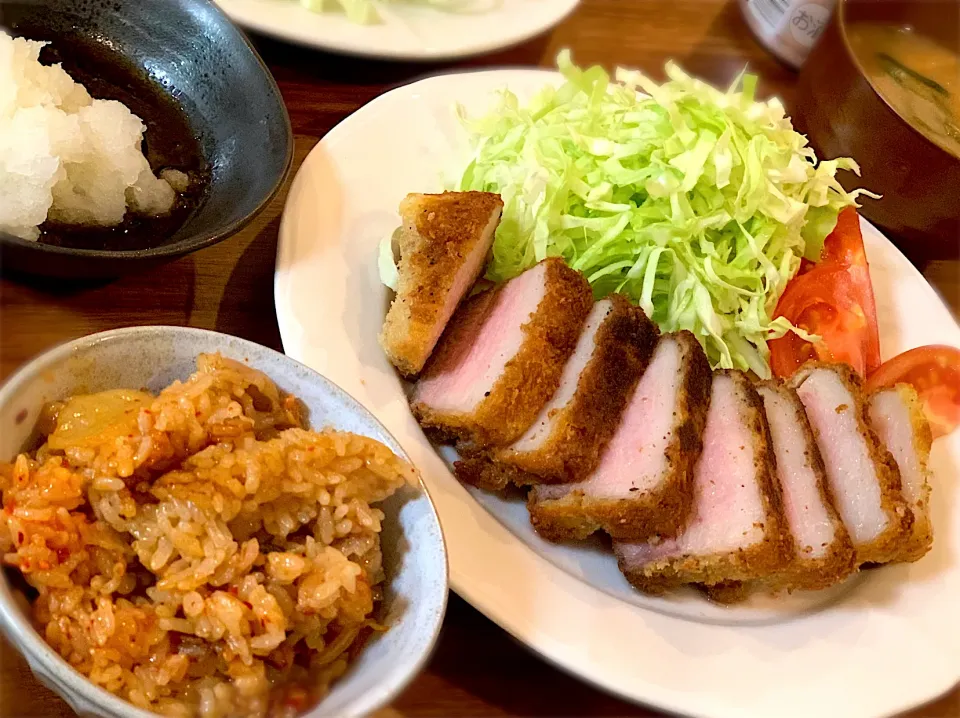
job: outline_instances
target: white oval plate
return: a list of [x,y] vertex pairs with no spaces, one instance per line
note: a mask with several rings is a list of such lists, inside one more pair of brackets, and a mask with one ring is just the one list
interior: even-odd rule
[[[377,243],[398,225],[397,205],[407,193],[442,190],[442,177],[463,166],[469,152],[452,107],[458,101],[474,114],[489,107],[495,90],[507,86],[524,99],[558,75],[536,70],[499,70],[434,77],[384,94],[332,130],[308,156],[293,184],[281,224],[275,291],[278,320],[286,352],[329,377],[367,406],[395,435],[423,473],[441,517],[449,549],[452,587],[482,612],[552,662],[601,687],[627,698],[681,713],[718,718],[818,717],[871,718],[895,714],[946,692],[960,679],[960,516],[954,484],[960,460],[960,434],[938,441],[933,452],[935,546],[921,562],[869,571],[834,591],[723,609],[691,595],[657,599],[638,595],[621,578],[612,556],[594,547],[559,547],[539,540],[531,529],[522,504],[466,489],[451,474],[446,458],[427,441],[409,411],[403,385],[381,351],[376,338],[390,298],[377,279]],[[862,223],[877,300],[884,358],[927,342],[960,345],[960,330],[941,300],[909,262],[872,225]]]
[[360,25],[349,22],[341,12],[314,13],[304,8],[295,0],[216,0],[219,6],[237,23],[250,29],[284,40],[319,49],[375,58],[424,61],[461,58],[490,52],[517,44],[543,33],[559,23],[577,6],[580,0],[475,0],[472,12],[452,12],[421,5],[383,3],[377,6],[383,22],[371,25]]

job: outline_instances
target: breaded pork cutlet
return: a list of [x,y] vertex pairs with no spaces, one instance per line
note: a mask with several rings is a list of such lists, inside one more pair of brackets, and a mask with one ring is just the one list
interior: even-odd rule
[[773,381],[758,386],[770,432],[776,463],[776,475],[781,488],[787,532],[791,542],[792,555],[788,565],[772,584],[787,589],[822,589],[839,582],[855,569],[854,550],[849,534],[837,511],[827,482],[824,464],[803,406],[795,390]]
[[802,404],[795,390],[771,380],[756,387],[762,401],[776,463],[776,478],[780,485],[784,508],[785,530],[788,540],[789,560],[782,570],[758,580],[744,583],[730,582],[708,589],[708,595],[714,600],[725,603],[742,600],[755,591],[808,590],[822,589],[838,583],[855,570],[855,554],[850,537],[836,510],[827,483],[823,463]]
[[675,538],[639,543],[614,542],[614,548],[622,572],[633,585],[645,592],[656,593],[687,583],[711,585],[732,580],[748,580],[769,575],[781,569],[788,559],[781,494],[775,476],[775,462],[761,400],[749,380],[741,372],[717,371],[714,376],[702,450],[694,472],[694,505],[691,520],[683,532]]
[[852,539],[859,563],[885,563],[896,559],[911,530],[913,514],[903,496],[899,471],[893,457],[883,446],[870,425],[860,380],[852,368],[844,364],[810,363],[802,367],[790,380],[804,406],[824,463],[829,488],[839,513]]
[[528,429],[559,386],[563,367],[573,352],[585,321],[594,304],[591,289],[582,274],[570,268],[560,258],[548,258],[506,283],[468,299],[455,314],[411,394],[411,409],[422,426],[439,438],[466,441],[480,449],[513,443]]
[[897,561],[915,561],[927,553],[932,545],[933,531],[930,515],[930,475],[928,463],[932,439],[930,428],[922,410],[915,390],[907,384],[900,384],[894,387],[873,393],[868,399],[868,410],[871,425],[884,446],[889,450],[897,464],[900,473],[902,493],[913,514],[914,521],[897,554]]
[[710,396],[711,373],[707,359],[695,337],[689,331],[661,336],[645,371],[629,399],[614,433],[602,454],[595,470],[578,484],[536,485],[527,498],[532,524],[542,536],[551,540],[582,539],[601,528],[615,538],[641,540],[656,536],[673,536],[684,526],[693,503],[693,468],[701,449],[701,442]]
[[403,223],[399,237],[400,259],[398,269],[399,280],[396,296],[387,314],[378,340],[390,360],[402,374],[410,376],[420,372],[459,303],[469,291],[482,271],[500,221],[503,203],[497,194],[470,191],[435,194],[410,194],[401,203],[400,212]]
[[495,448],[474,457],[466,457],[456,465],[458,477],[467,482],[491,490],[501,490],[508,484],[566,483],[580,481],[596,468],[602,451],[619,424],[624,407],[651,354],[659,332],[639,307],[633,306],[623,295],[612,295],[594,304],[572,355],[564,367],[558,389],[522,437],[506,448]]

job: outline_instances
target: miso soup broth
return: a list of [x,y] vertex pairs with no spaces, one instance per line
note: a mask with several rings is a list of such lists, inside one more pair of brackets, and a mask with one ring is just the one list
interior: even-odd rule
[[953,155],[960,157],[960,54],[907,27],[868,23],[852,23],[846,30],[854,54],[862,64],[868,79],[876,90],[897,113],[928,138]]

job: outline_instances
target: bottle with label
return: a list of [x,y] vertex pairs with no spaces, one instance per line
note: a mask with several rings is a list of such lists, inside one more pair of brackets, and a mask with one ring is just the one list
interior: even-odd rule
[[801,66],[826,27],[837,0],[739,0],[740,6],[747,23],[761,44],[781,60],[796,69]]

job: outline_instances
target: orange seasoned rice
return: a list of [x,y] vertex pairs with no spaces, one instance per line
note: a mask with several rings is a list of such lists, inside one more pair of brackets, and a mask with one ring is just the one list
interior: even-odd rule
[[20,454],[13,463],[0,464],[0,556],[33,587],[32,617],[39,632],[62,657],[94,683],[147,710],[170,716],[286,717],[313,706],[345,670],[369,631],[381,628],[372,618],[383,580],[379,534],[384,513],[371,506],[416,477],[414,469],[378,441],[348,433],[307,431],[301,405],[260,372],[217,355],[200,355],[196,374],[163,390],[157,397],[125,389],[73,398],[50,407],[44,444],[32,455]]

